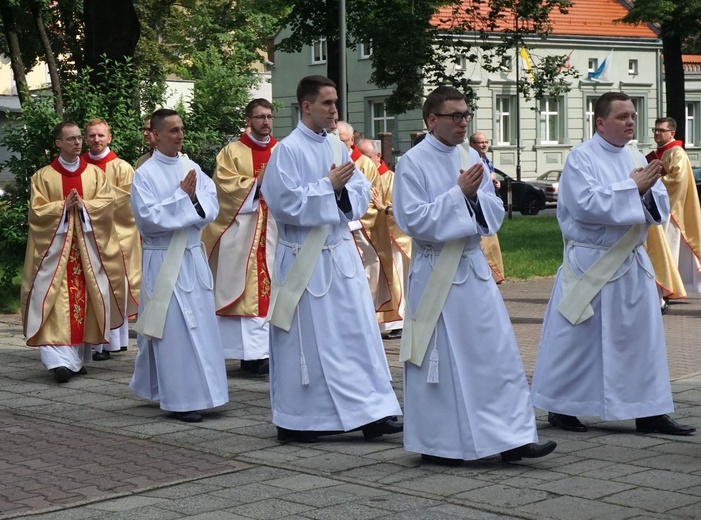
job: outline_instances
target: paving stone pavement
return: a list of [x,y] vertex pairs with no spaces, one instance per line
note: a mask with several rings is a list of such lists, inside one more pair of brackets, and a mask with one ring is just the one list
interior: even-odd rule
[[[585,417],[590,432],[579,434],[555,430],[546,423],[544,412],[536,410],[541,439],[558,441],[558,450],[544,459],[506,464],[493,457],[452,469],[422,464],[418,456],[403,450],[400,436],[386,436],[375,442],[365,442],[359,433],[328,438],[314,445],[278,444],[271,422],[267,378],[245,375],[234,361],[227,361],[231,402],[207,413],[202,424],[183,424],[153,404],[136,398],[128,388],[136,348],[133,340],[129,352],[114,355],[112,360],[88,364],[88,373],[59,386],[42,367],[37,350],[25,347],[18,316],[0,316],[0,518],[57,519],[293,519],[575,519],[701,519],[701,435],[682,437],[636,434],[632,421],[604,423]],[[677,419],[701,428],[701,299],[696,295],[678,304],[664,318]],[[547,278],[523,282],[505,282],[501,287],[529,376],[532,372],[543,315],[554,279]],[[398,397],[402,397],[402,372],[397,358],[399,341],[385,341]]]

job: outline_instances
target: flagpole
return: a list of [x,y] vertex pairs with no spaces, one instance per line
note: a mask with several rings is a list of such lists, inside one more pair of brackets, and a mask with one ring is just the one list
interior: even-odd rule
[[339,119],[343,121],[347,120],[347,108],[348,104],[347,95],[348,95],[347,88],[346,49],[346,5],[345,0],[339,0],[339,60],[340,64],[339,69],[339,90],[340,106],[338,106],[339,115]]
[[519,43],[517,40],[516,55],[516,141],[517,147],[516,154],[517,152],[516,161],[516,177],[517,181],[521,181],[521,129],[520,106],[520,94],[519,90],[520,72],[519,68],[520,62],[520,54]]

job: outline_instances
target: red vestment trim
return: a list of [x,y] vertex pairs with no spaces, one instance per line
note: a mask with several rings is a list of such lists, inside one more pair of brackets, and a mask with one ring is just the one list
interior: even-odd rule
[[382,159],[378,168],[378,172],[381,176],[389,171],[390,171],[386,164]]
[[81,159],[85,160],[88,163],[98,166],[102,171],[106,171],[106,166],[109,162],[118,158],[114,152],[110,150],[110,152],[104,157],[100,159],[94,159],[90,157],[89,152],[85,152],[85,153],[81,155]]
[[[72,241],[67,264],[67,276],[66,281],[68,290],[71,345],[78,345],[83,344],[86,309],[86,288],[85,277],[78,242],[79,237],[70,228],[65,236]],[[78,169],[72,172],[63,167],[57,157],[50,165],[61,174],[63,196],[64,200],[73,188],[82,198],[83,192],[81,176],[89,164],[83,160],[80,160]],[[74,226],[80,224],[74,220]]]
[[357,161],[360,157],[362,154],[357,148],[355,145],[352,145],[350,153],[350,157],[353,162],[357,162]]
[[[263,317],[267,316],[270,302],[271,286],[270,277],[267,266],[267,249],[266,244],[268,216],[268,208],[263,198],[262,194],[259,194],[259,210],[263,215],[259,238],[258,246],[256,250],[258,291],[258,317]],[[240,142],[251,149],[254,177],[257,178],[263,170],[270,158],[273,147],[277,144],[277,140],[272,136],[266,145],[261,145],[255,142],[245,133],[240,139]]]

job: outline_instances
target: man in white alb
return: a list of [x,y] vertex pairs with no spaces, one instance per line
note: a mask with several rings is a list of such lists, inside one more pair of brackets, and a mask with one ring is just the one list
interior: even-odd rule
[[695,428],[678,424],[666,415],[674,410],[667,361],[665,338],[652,264],[643,247],[648,226],[664,223],[669,216],[669,198],[661,182],[662,163],[656,159],[647,164],[636,148],[627,145],[634,135],[636,112],[630,97],[622,92],[607,92],[596,101],[594,112],[596,132],[591,139],[575,147],[568,157],[560,179],[557,216],[566,244],[562,266],[559,270],[545,316],[532,385],[534,405],[549,411],[548,420],[554,427],[582,433],[588,429],[576,416],[594,416],[606,420],[635,419],[638,432],[689,435]]
[[300,81],[296,92],[303,118],[294,131],[277,145],[268,164],[262,186],[262,193],[277,224],[279,237],[275,258],[273,295],[271,299],[270,386],[273,423],[277,426],[279,441],[315,442],[320,435],[359,430],[369,439],[401,431],[402,427],[395,418],[401,411],[391,384],[389,371],[364,270],[347,224],[365,214],[370,200],[369,184],[357,169],[339,139],[330,140],[326,130],[337,116],[335,83],[322,76],[307,76]]
[[500,454],[503,461],[542,457],[552,452],[557,445],[552,441],[539,445],[533,408],[526,378],[509,317],[480,245],[481,236],[495,234],[505,214],[502,202],[496,195],[489,175],[475,150],[461,146],[465,138],[467,123],[472,117],[461,92],[451,87],[438,87],[425,99],[423,117],[429,131],[424,140],[407,152],[398,163],[393,192],[395,220],[401,229],[413,239],[413,260],[409,279],[407,305],[400,357],[404,361],[405,449],[422,454],[423,461],[454,466],[469,460]]

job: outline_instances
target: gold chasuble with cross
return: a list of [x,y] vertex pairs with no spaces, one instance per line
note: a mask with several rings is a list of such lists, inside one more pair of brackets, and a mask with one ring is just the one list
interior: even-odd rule
[[[29,346],[100,344],[109,342],[109,330],[120,326],[123,321],[124,283],[125,272],[117,234],[113,222],[114,198],[104,173],[96,167],[81,160],[78,170],[70,172],[56,159],[49,165],[39,170],[32,176],[29,215],[29,231],[22,283],[21,304],[24,331]],[[75,207],[66,211],[64,198],[75,188],[84,202],[84,211]]]
[[[267,204],[258,190],[257,178],[264,169],[277,142],[271,135],[267,145],[260,145],[244,133],[239,140],[231,143],[221,150],[217,157],[217,166],[213,177],[216,187],[220,210],[216,219],[203,230],[202,239],[207,251],[211,270],[215,281],[215,306],[217,315],[236,317],[266,317],[269,307],[271,286],[269,265],[272,269],[277,237],[277,229],[274,221],[269,215]],[[258,203],[255,211],[242,212],[244,203],[254,196]]]

